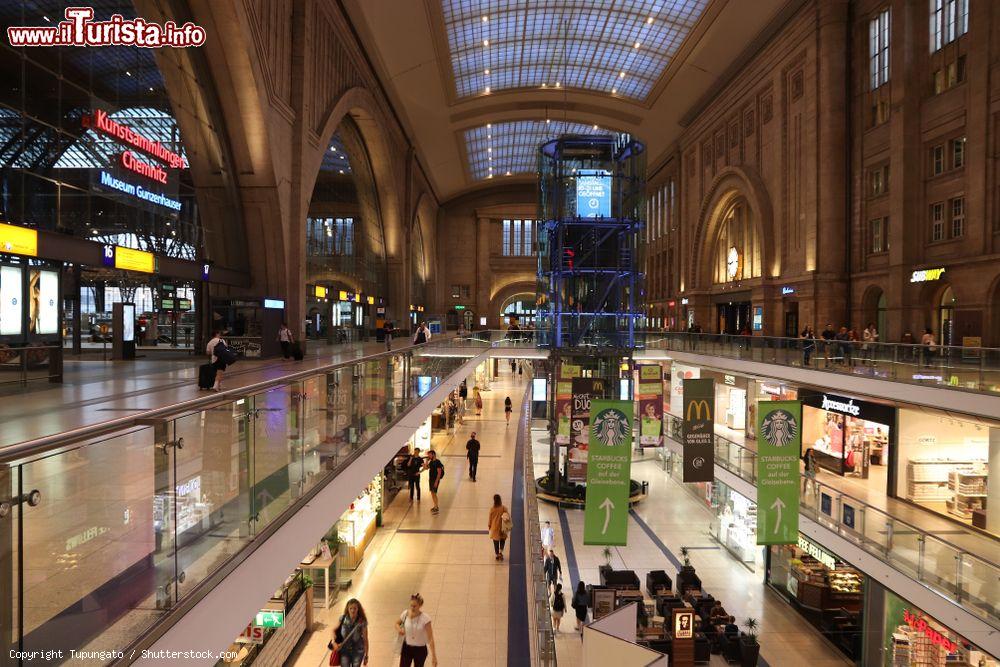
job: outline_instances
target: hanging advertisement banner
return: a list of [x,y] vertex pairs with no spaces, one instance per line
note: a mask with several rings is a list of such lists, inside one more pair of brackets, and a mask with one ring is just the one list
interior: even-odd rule
[[674,362],[671,369],[671,389],[669,405],[669,411],[676,417],[683,419],[683,380],[700,378],[700,368],[696,367],[688,366]]
[[602,396],[604,392],[604,380],[597,378],[578,378],[572,378],[571,439],[568,455],[569,463],[567,475],[568,481],[580,483],[586,481],[587,473],[588,449],[589,444],[588,431],[590,420],[590,406],[592,398]]
[[589,451],[589,464],[587,468],[587,487],[585,505],[584,545],[626,545],[628,522],[633,411],[632,401],[619,401],[595,398],[590,403],[590,422],[587,428]]
[[715,396],[714,379],[684,379],[682,384],[683,404],[682,438],[683,448],[683,482],[711,482],[714,478],[714,428]]
[[561,445],[568,445],[571,440],[572,396],[573,395],[572,382],[573,378],[580,377],[581,369],[580,365],[561,364],[557,370],[556,393],[556,404],[557,426],[556,444]]
[[662,369],[659,364],[637,365],[639,378],[636,392],[639,404],[640,424],[640,445],[644,447],[655,447],[662,444],[663,411],[663,388]]
[[757,428],[758,453],[757,460],[758,497],[757,502],[757,545],[786,544],[796,544],[798,539],[799,491],[799,461],[801,448],[802,414],[801,402],[796,401],[761,401],[758,405]]

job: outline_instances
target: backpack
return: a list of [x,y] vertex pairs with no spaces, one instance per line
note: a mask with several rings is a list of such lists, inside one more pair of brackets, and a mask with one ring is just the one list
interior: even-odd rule
[[508,512],[504,512],[501,517],[501,528],[504,534],[508,535],[512,532],[513,526],[513,522]]
[[555,594],[553,599],[552,608],[554,611],[561,612],[565,610],[565,603],[564,596],[561,592]]
[[213,347],[213,355],[224,364],[229,365],[237,361],[237,354],[221,340]]

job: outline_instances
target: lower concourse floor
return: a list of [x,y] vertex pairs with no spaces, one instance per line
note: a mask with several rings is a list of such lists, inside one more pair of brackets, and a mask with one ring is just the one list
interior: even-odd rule
[[[691,561],[702,581],[703,590],[715,596],[740,625],[748,616],[759,620],[760,665],[810,665],[814,667],[833,667],[853,664],[764,582],[762,568],[755,573],[742,565],[710,536],[708,529],[714,517],[707,507],[668,475],[654,456],[648,454],[645,459],[632,462],[632,479],[649,482],[649,496],[633,508],[629,521],[628,546],[612,548],[612,568],[633,570],[643,583],[649,570],[665,570],[672,578],[680,566],[681,548],[688,547]],[[600,584],[598,567],[603,564],[602,547],[583,545],[583,512],[563,509],[539,502],[540,521],[550,521],[555,531],[555,551],[561,560],[564,588],[570,596],[580,579],[589,584]],[[575,629],[575,619],[571,608],[562,619],[556,641],[559,665],[581,665],[582,643]],[[549,447],[544,441],[544,432],[532,431],[538,435],[533,446],[536,477],[545,473]],[[711,665],[725,665],[725,660],[720,655],[712,655]]]
[[[357,570],[343,574],[351,579],[348,587],[341,591],[330,609],[318,611],[312,633],[305,638],[287,663],[307,667],[329,664],[328,641],[348,599],[358,598],[369,617],[370,666],[396,665],[394,624],[408,605],[410,595],[420,593],[426,602],[423,609],[431,618],[439,665],[463,667],[507,666],[509,649],[508,624],[526,624],[526,618],[510,617],[512,587],[524,587],[523,547],[521,557],[506,544],[504,562],[497,562],[487,528],[488,514],[496,492],[516,518],[511,499],[515,476],[517,418],[512,417],[508,426],[504,416],[504,398],[510,396],[516,416],[529,381],[504,374],[482,394],[484,405],[481,417],[470,409],[450,439],[435,438],[434,445],[446,471],[439,492],[440,514],[432,514],[426,472],[421,475],[422,498],[411,502],[405,487],[383,512],[383,521]],[[465,444],[474,430],[482,446],[475,483],[469,477]]]

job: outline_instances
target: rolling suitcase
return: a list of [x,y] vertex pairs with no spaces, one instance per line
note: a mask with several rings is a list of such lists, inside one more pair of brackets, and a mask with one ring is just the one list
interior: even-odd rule
[[216,368],[211,364],[204,364],[199,367],[198,382],[199,389],[211,389],[214,387],[216,378]]
[[296,341],[292,343],[292,354],[295,361],[302,361],[304,357],[304,354],[300,343]]

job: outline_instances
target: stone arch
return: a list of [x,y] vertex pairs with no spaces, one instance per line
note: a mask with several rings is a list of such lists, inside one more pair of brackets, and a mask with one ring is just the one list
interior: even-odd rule
[[867,286],[862,293],[860,307],[860,318],[855,325],[860,329],[866,327],[870,322],[875,324],[880,337],[883,341],[891,339],[888,327],[887,293],[880,284],[874,283]]
[[530,294],[535,295],[537,291],[537,278],[532,274],[515,274],[507,277],[493,288],[487,312],[483,313],[488,317],[488,326],[495,327],[499,325],[499,315],[502,304],[512,297],[519,294]]
[[687,275],[692,289],[708,289],[712,287],[711,266],[711,254],[720,229],[723,213],[742,196],[747,202],[753,216],[753,222],[759,235],[762,271],[760,276],[765,280],[779,272],[773,227],[773,209],[765,185],[755,170],[738,166],[730,166],[723,169],[712,182],[700,207],[691,255],[694,259]]

